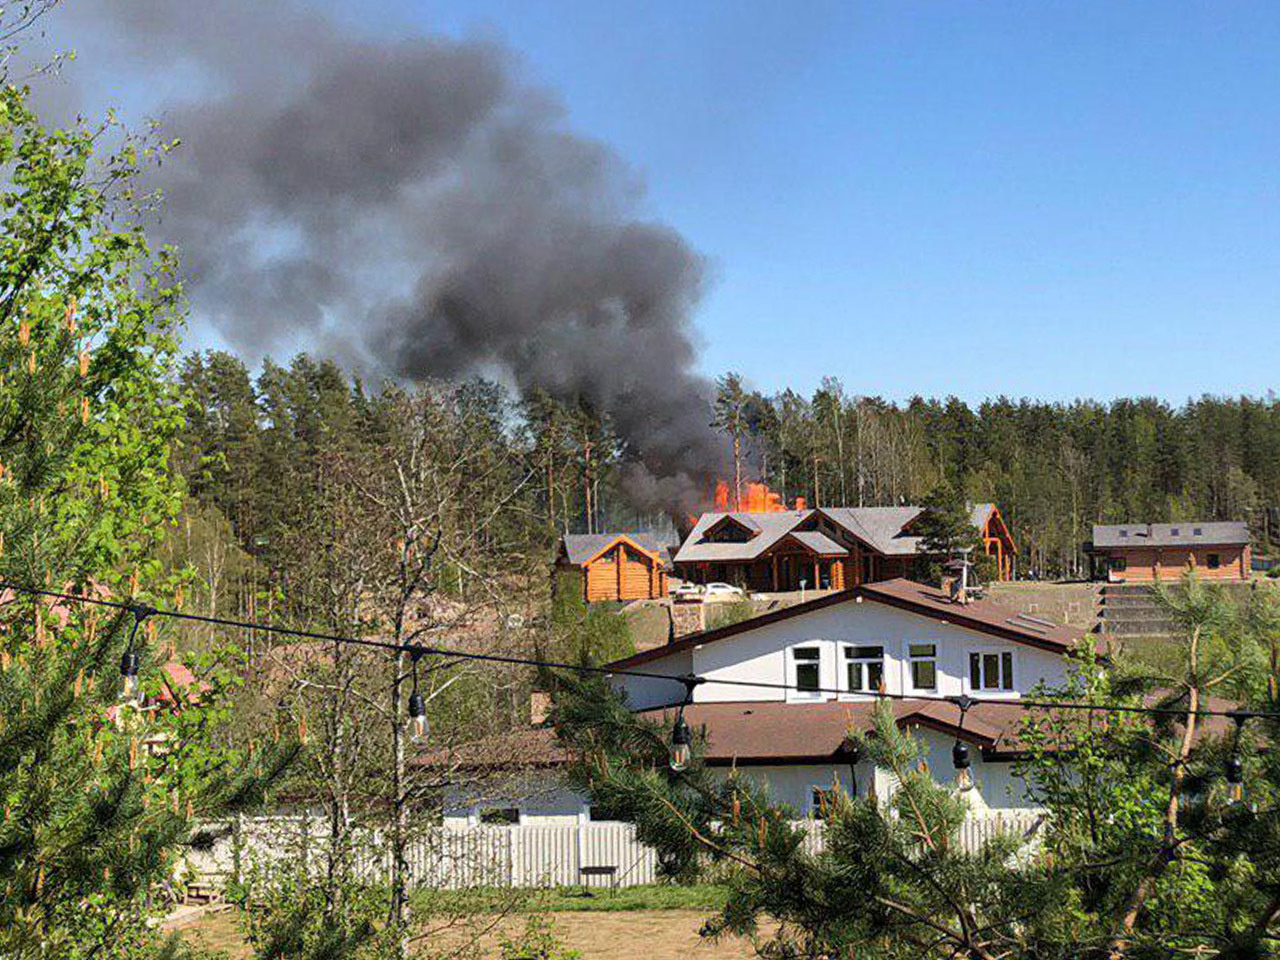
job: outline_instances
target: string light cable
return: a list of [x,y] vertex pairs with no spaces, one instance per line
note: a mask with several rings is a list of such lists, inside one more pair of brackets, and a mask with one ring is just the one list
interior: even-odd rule
[[[848,695],[852,691],[776,682],[673,674],[624,668],[578,664],[500,654],[467,651],[446,647],[363,638],[151,607],[146,605],[41,589],[0,580],[0,589],[65,601],[92,605],[129,612],[135,617],[126,656],[132,651],[133,639],[143,618],[156,617],[261,632],[290,637],[341,643],[368,648],[408,654],[413,662],[429,655],[461,662],[470,661],[558,670],[608,677],[629,677],[678,683],[686,687],[686,703],[692,702],[690,685],[711,684],[741,688],[839,695]],[[1257,719],[1280,719],[1280,711],[1221,709],[1198,707],[1194,710],[1166,707],[1018,698],[978,698],[966,696],[967,710],[985,704],[1000,704],[1024,709],[1075,710],[1180,717],[1188,716]],[[885,691],[857,691],[876,700],[943,702],[958,705],[959,697],[942,695],[892,693]]]

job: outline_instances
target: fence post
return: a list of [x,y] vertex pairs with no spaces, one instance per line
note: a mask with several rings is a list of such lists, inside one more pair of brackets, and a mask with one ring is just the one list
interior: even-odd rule
[[233,876],[237,886],[241,885],[242,879],[243,814],[243,812],[237,810],[233,824],[232,855]]

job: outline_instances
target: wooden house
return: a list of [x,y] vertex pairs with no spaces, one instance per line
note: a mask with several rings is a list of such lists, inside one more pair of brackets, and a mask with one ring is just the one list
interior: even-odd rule
[[[919,505],[884,507],[828,507],[765,512],[719,512],[703,514],[672,560],[677,575],[694,583],[726,582],[757,591],[792,591],[800,588],[845,590],[862,584],[915,575],[917,562],[925,555],[913,527],[924,511]],[[997,507],[989,503],[971,506],[971,520],[980,534],[984,550],[995,559],[1000,580],[1011,578],[1015,543]]]
[[588,602],[652,599],[666,597],[669,560],[667,550],[651,533],[603,533],[599,534],[567,535],[562,538],[556,565],[558,570],[574,571],[580,575],[584,600]]
[[1202,578],[1216,580],[1243,580],[1251,576],[1250,532],[1245,522],[1211,522],[1187,521],[1175,523],[1145,524],[1094,525],[1087,551],[1093,556],[1095,574],[1112,582],[1148,583],[1160,580],[1176,580],[1190,570]]

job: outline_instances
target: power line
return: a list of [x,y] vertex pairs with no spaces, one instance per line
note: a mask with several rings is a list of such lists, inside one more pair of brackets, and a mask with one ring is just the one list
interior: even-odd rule
[[[880,700],[941,702],[955,705],[958,698],[940,695],[891,693],[882,691],[854,691],[774,682],[666,674],[657,672],[568,663],[498,654],[473,652],[413,643],[401,643],[291,628],[276,625],[160,609],[145,604],[106,600],[101,598],[42,589],[0,580],[0,589],[37,596],[104,607],[131,613],[137,618],[155,616],[210,625],[265,632],[277,635],[347,644],[408,654],[416,659],[425,656],[438,656],[458,661],[473,661],[561,670],[609,677],[624,676],[678,683],[688,688],[705,683],[733,687],[846,696],[852,694]],[[1157,716],[1238,717],[1280,719],[1280,712],[1273,711],[1197,709],[1193,711],[1178,708],[1014,698],[985,698],[969,696],[966,701],[974,707],[986,704],[1013,705],[1023,709],[1047,709],[1129,713]]]

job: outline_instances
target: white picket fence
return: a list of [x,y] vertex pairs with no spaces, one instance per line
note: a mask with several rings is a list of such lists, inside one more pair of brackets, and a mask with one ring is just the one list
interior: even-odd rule
[[[510,887],[633,886],[658,880],[658,855],[636,839],[636,828],[629,823],[585,823],[546,827],[434,827],[412,838],[406,855],[414,883],[447,890],[480,887]],[[208,849],[190,852],[180,869],[187,881],[215,890],[233,878],[274,863],[302,863],[317,879],[325,874],[327,844],[324,819],[309,817],[257,817],[206,824],[205,832],[215,840]],[[1044,815],[1027,810],[970,816],[959,833],[964,850],[977,850],[994,836],[1010,832],[1033,845]],[[390,856],[384,836],[374,830],[353,836],[348,855],[357,875],[374,881],[389,876]],[[804,819],[806,831],[805,849],[816,855],[823,847],[822,823]]]
[[[485,887],[540,888],[571,886],[630,886],[652,883],[659,879],[656,851],[637,841],[635,827],[624,823],[601,822],[551,826],[434,827],[412,838],[406,857],[414,884],[446,889]],[[187,881],[216,890],[229,880],[275,862],[301,862],[317,879],[325,873],[327,845],[324,820],[314,817],[270,816],[207,824],[204,829],[215,839],[209,849],[191,852],[181,869]],[[1032,810],[970,816],[959,833],[962,848],[975,851],[997,834],[1012,833],[1033,844],[1044,816]],[[376,831],[357,834],[349,845],[351,865],[359,875],[374,881],[388,876],[391,861],[385,837]],[[815,854],[823,848],[822,823],[804,820],[807,831],[806,850]]]

